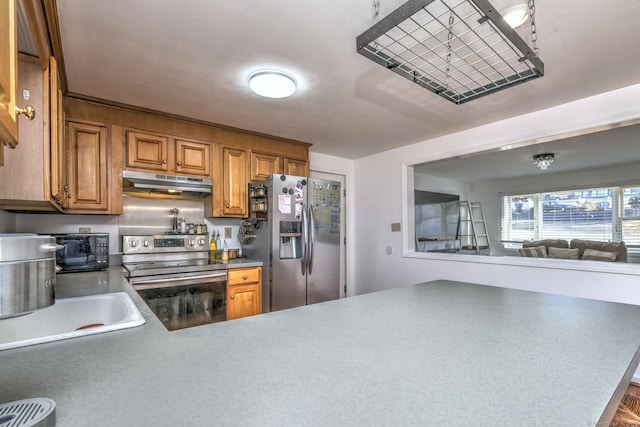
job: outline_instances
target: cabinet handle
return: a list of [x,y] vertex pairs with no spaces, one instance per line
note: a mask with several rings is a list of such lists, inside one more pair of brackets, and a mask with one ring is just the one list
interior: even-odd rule
[[178,166],[182,166],[182,162],[180,161],[178,161],[177,164]]
[[167,164],[167,160],[165,159],[163,159],[162,162],[162,164]]
[[28,120],[32,120],[35,116],[35,111],[33,107],[29,105],[26,106],[26,107],[22,109],[16,106],[15,111],[17,115],[23,114]]
[[230,299],[234,299],[234,295],[230,295]]
[[245,280],[247,280],[248,276],[247,275],[243,275],[242,278]]

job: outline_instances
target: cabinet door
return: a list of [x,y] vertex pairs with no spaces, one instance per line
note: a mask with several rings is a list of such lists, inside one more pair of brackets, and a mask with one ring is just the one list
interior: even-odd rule
[[107,169],[107,140],[105,127],[80,123],[68,122],[70,165],[70,175],[69,188],[71,196],[69,203],[70,209],[85,210],[108,210]]
[[16,4],[15,0],[8,0],[0,2],[0,166],[4,165],[4,146],[9,145],[13,147],[18,143],[16,112],[17,68],[17,31]]
[[51,159],[51,191],[53,199],[61,208],[68,209],[70,196],[68,184],[68,165],[67,161],[68,157],[67,143],[64,137],[64,114],[62,103],[63,98],[59,75],[55,58],[51,56],[49,69],[50,91],[50,123]]
[[284,174],[288,175],[301,176],[309,176],[309,170],[308,161],[304,160],[293,159],[285,158],[284,161]]
[[246,150],[227,147],[223,147],[223,203],[222,210],[224,216],[247,217],[247,157]]
[[262,305],[261,296],[261,288],[259,284],[255,284],[229,286],[227,290],[227,320],[250,316],[260,314]]
[[210,177],[211,171],[211,144],[203,142],[190,141],[175,139],[175,154],[176,162],[175,169],[177,173]]
[[131,131],[127,133],[127,166],[141,169],[166,172],[169,170],[169,160],[168,138],[163,136]]
[[280,166],[280,158],[279,156],[263,153],[255,152],[251,152],[251,170],[250,181],[263,181],[273,174],[282,173],[282,169]]

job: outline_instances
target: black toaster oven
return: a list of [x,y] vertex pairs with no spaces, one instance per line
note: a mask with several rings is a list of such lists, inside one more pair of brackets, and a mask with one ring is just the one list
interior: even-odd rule
[[51,234],[56,238],[56,243],[63,246],[56,251],[56,263],[61,269],[60,273],[93,271],[105,269],[109,266],[109,235],[106,233],[82,233],[78,234]]

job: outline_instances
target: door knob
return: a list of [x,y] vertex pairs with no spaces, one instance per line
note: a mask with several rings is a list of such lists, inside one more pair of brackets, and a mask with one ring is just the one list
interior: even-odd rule
[[22,109],[16,106],[15,109],[16,114],[21,115],[19,114],[23,114],[28,120],[32,120],[35,116],[35,109],[31,106],[29,105]]

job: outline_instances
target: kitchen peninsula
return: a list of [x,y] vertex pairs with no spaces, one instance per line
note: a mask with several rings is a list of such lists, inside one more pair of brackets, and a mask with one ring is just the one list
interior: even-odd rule
[[59,297],[77,293],[127,291],[140,308],[148,323],[132,329],[0,352],[0,403],[35,397],[55,399],[59,426],[170,425],[415,425],[459,426],[531,425],[592,426],[611,417],[639,361],[636,355],[640,342],[640,307],[441,280],[168,333],[121,276],[118,267],[103,273],[92,273],[96,284],[81,286],[81,275],[61,276]]

